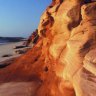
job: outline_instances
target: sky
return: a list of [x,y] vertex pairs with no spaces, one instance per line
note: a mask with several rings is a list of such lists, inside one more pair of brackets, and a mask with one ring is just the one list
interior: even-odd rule
[[46,8],[51,2],[51,0],[0,0],[0,36],[9,37],[28,37],[38,26],[40,19],[40,18],[42,14]]

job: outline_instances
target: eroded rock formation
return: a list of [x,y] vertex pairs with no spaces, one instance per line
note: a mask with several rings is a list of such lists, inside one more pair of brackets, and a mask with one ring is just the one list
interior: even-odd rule
[[3,82],[16,81],[14,82],[27,81],[34,81],[40,82],[39,88],[35,91],[33,96],[95,96],[96,94],[96,15],[95,17],[96,11],[96,2],[94,2],[90,0],[52,0],[52,3],[46,10],[42,15],[38,29],[38,33],[39,37],[37,42],[35,46],[24,55],[17,59],[13,64],[9,66],[4,69],[0,70],[0,81]]
[[37,42],[39,37],[38,33],[38,29],[36,29],[36,30],[32,32],[32,33],[29,37],[25,43],[24,41],[24,45],[27,46],[31,46],[32,44],[36,44],[36,42]]

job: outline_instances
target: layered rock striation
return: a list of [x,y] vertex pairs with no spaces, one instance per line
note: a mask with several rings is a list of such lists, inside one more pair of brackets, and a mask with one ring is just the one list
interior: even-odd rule
[[29,81],[34,81],[40,82],[39,88],[36,91],[34,96],[95,96],[96,94],[96,15],[95,17],[96,11],[96,2],[91,0],[52,0],[52,2],[50,6],[48,6],[48,7],[42,15],[38,29],[38,34],[39,36],[37,42],[32,49],[27,52],[27,53],[16,60],[12,65],[8,66],[5,68],[0,70],[0,82],[9,82],[13,81],[17,82],[24,81],[28,82]]

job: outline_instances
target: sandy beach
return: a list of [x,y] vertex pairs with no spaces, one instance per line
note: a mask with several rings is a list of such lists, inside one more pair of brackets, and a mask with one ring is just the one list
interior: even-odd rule
[[[2,45],[0,45],[0,62],[10,59],[16,57],[20,56],[20,54],[17,54],[15,53],[16,49],[13,49],[17,46],[18,46],[22,45],[24,41],[22,41],[20,42],[10,43]],[[5,55],[11,55],[8,57],[2,57]]]

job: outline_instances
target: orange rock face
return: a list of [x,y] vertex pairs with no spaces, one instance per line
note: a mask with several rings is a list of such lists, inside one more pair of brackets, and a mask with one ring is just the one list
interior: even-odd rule
[[43,14],[41,18],[40,23],[38,28],[38,32],[39,38],[37,42],[32,49],[28,51],[25,55],[22,56],[18,59],[11,65],[0,71],[0,81],[3,82],[15,81],[17,82],[24,81],[28,82],[29,81],[35,81],[41,82],[38,89],[34,94],[36,94],[32,96],[96,96],[96,15],[95,17],[96,11],[96,3],[90,0],[53,0],[52,3],[46,10]]
[[24,43],[25,46],[29,46],[33,44],[37,44],[35,43],[37,42],[39,37],[37,28],[33,33],[32,31],[32,33],[29,37],[27,41],[25,42]]

